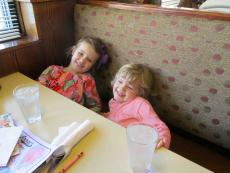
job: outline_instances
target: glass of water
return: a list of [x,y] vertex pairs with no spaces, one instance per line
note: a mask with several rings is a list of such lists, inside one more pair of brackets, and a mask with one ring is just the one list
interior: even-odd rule
[[129,155],[130,166],[133,171],[133,173],[152,173],[152,169],[151,164],[154,153],[158,138],[158,134],[155,129],[149,126],[141,124],[137,124],[135,125],[129,125],[126,130],[127,139]]
[[23,114],[25,118],[28,123],[33,123],[41,120],[41,112],[39,98],[39,88],[38,84],[25,84],[23,85],[18,86],[13,90],[13,94]]

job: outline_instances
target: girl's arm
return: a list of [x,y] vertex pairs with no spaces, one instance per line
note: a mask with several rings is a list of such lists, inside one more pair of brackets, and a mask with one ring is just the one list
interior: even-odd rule
[[165,148],[169,148],[170,143],[171,139],[171,136],[170,131],[166,124],[162,121],[160,119],[149,102],[145,101],[141,104],[139,111],[140,118],[142,123],[149,125],[154,128],[155,128],[158,133],[159,137],[158,136],[158,141],[157,148],[164,146]]
[[109,112],[104,113],[106,112],[100,112],[100,116],[101,115],[105,117],[107,117]]
[[95,112],[99,113],[101,110],[101,103],[99,95],[97,91],[96,86],[94,79],[90,76],[87,76],[87,80],[86,78],[84,86],[85,102],[84,105],[88,108],[94,111]]
[[54,88],[56,88],[58,84],[57,85],[57,80],[63,72],[63,67],[61,66],[52,65],[45,69],[39,77],[38,79],[39,83],[40,83],[45,86],[54,90],[56,89]]
[[163,146],[166,148],[169,148],[171,139],[171,135],[169,130],[165,123],[158,118],[159,117],[154,117],[155,119],[153,125],[154,123],[154,127],[157,131],[159,136],[157,147],[157,148],[161,148],[159,147]]
[[48,86],[50,78],[51,78],[50,74],[51,74],[53,68],[51,67],[53,66],[50,66],[46,68],[41,74],[38,79],[38,82],[45,86]]

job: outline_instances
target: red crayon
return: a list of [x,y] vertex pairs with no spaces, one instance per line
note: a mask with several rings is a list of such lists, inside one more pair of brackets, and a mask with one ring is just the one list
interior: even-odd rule
[[82,152],[80,153],[74,157],[68,162],[67,162],[65,166],[64,164],[64,167],[58,172],[60,173],[64,173],[77,161],[82,157],[84,153]]

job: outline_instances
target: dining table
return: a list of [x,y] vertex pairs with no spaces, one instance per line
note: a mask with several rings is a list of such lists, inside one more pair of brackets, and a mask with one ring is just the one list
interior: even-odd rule
[[[58,172],[77,155],[82,152],[85,154],[68,169],[68,173],[132,173],[129,162],[128,148],[126,138],[126,129],[103,116],[90,110],[83,106],[67,98],[40,84],[37,81],[26,76],[19,72],[17,72],[0,78],[0,114],[10,113],[14,120],[25,128],[29,130],[35,135],[46,142],[51,143],[53,139],[57,136],[59,127],[66,126],[75,121],[82,122],[86,120],[90,120],[94,126],[93,130],[81,139],[72,149],[68,156],[58,164],[54,172]],[[210,173],[213,172],[168,149],[162,147],[155,150],[153,148],[154,156],[152,162],[153,173]],[[29,83],[37,83],[39,84],[40,96],[40,103],[42,114],[42,120],[32,124],[28,124],[25,120],[21,111],[17,103],[12,94],[14,88],[19,85]],[[45,172],[48,170],[44,168],[37,171],[38,172]]]

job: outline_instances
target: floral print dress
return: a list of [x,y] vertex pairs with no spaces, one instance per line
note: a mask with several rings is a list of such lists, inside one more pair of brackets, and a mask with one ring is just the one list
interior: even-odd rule
[[100,112],[101,108],[101,104],[99,96],[96,87],[95,81],[92,76],[88,73],[80,74],[75,74],[71,72],[66,71],[64,67],[60,66],[52,65],[43,71],[38,80],[41,84],[45,86],[74,101],[96,112]]

